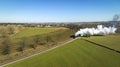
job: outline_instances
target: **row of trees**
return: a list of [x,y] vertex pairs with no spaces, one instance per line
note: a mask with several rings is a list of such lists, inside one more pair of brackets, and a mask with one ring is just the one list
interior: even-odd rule
[[[40,37],[41,36],[37,35],[32,37],[30,38],[31,37],[26,38],[28,37],[25,38],[25,37],[17,40],[16,46],[17,44],[16,51],[21,52],[23,53],[26,47],[27,47],[31,48],[36,49],[37,45],[43,45],[49,42],[52,42],[52,37],[50,36],[46,36],[45,39],[46,42],[44,42],[40,41]],[[11,53],[12,47],[11,49],[13,42],[14,41],[9,38],[4,38],[1,44],[3,45],[0,46],[1,48],[1,54],[5,55],[9,55]]]
[[[90,28],[94,27],[94,28],[98,26],[96,25],[103,25],[109,27],[109,26],[113,26],[114,25],[109,22],[92,22],[94,23],[90,22],[92,23],[83,23],[79,24],[81,23],[78,23],[74,24],[76,23],[67,24],[66,27],[71,29],[78,30],[84,28]],[[119,22],[117,23],[116,24],[117,29],[119,26],[120,28],[120,23]]]
[[[71,24],[67,24],[66,27],[70,29],[76,30],[76,31],[80,29],[84,28],[88,27],[86,28],[97,27],[97,25],[101,24],[99,23],[86,23],[82,24],[81,22],[81,24],[77,23],[76,24],[72,23]],[[105,23],[101,23],[103,25],[107,25]]]
[[53,33],[51,33],[43,35],[37,35],[29,37],[25,37],[17,39],[12,39],[8,37],[7,38],[3,38],[3,39],[0,46],[0,54],[4,55],[8,55],[14,52],[19,52],[24,53],[24,49],[25,50],[29,48],[31,48],[35,50],[39,45],[47,47],[49,47],[57,44],[57,42],[63,41],[71,37],[69,36],[74,33],[73,31],[68,29],[69,30],[59,30]]

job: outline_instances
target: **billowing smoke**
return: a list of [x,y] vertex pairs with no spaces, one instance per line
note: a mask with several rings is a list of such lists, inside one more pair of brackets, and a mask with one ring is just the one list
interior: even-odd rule
[[105,27],[102,25],[98,25],[97,28],[87,28],[81,29],[75,33],[75,36],[80,36],[93,35],[104,35],[116,33],[114,32],[118,29],[116,28],[113,26],[114,27],[108,26],[110,27]]

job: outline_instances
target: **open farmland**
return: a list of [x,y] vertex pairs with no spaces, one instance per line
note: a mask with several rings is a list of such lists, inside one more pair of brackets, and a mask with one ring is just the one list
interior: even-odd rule
[[120,34],[111,34],[113,35],[100,36],[93,36],[89,38],[86,38],[91,41],[102,45],[116,50],[120,51]]
[[66,28],[59,27],[57,28],[51,28],[53,27],[45,28],[37,28],[27,27],[25,28],[20,32],[12,36],[12,38],[16,38],[27,37],[36,35],[45,34],[56,31],[62,29],[68,29]]
[[110,50],[93,44],[82,39],[78,39],[74,41],[65,45],[52,50],[47,52],[30,58],[14,63],[7,66],[4,67],[17,67],[15,66],[20,67],[120,67],[120,54],[116,52]]

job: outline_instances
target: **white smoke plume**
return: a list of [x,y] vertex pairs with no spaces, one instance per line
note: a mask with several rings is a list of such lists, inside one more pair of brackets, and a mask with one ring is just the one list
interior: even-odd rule
[[79,36],[92,35],[104,35],[116,33],[114,32],[118,29],[116,28],[113,26],[114,27],[108,26],[110,27],[105,27],[102,25],[98,25],[97,28],[87,28],[81,29],[75,33],[75,36]]

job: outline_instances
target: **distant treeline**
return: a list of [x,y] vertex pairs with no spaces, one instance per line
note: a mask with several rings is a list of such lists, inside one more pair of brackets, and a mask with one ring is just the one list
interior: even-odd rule
[[120,33],[120,21],[110,21],[106,22],[72,22],[68,23],[70,22],[62,23],[56,23],[58,22],[54,23],[55,22],[51,23],[53,22],[49,23],[0,23],[0,25],[5,25],[3,26],[12,25],[20,26],[29,27],[66,27],[71,29],[78,30],[82,28],[86,28],[87,26],[87,28],[96,27],[98,25],[103,25],[108,27],[109,26],[113,26],[113,24],[118,28],[116,32],[119,33]]
[[70,23],[72,24],[67,24],[67,26],[65,27],[72,29],[76,30],[76,31],[80,29],[87,28],[94,28],[92,27],[96,28],[98,24],[99,25],[102,25],[106,27],[113,26],[115,26],[117,29],[117,31],[115,32],[120,33],[120,22],[115,23],[107,22],[96,23],[98,22],[94,23],[88,23],[78,24]]

